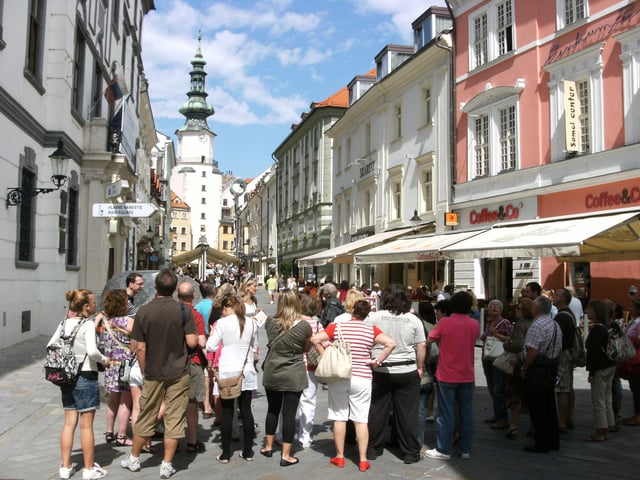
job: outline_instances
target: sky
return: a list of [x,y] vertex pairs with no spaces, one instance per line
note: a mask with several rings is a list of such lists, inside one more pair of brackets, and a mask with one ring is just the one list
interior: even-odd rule
[[321,101],[343,88],[356,76],[365,73],[375,66],[375,56],[388,44],[413,45],[411,23],[432,5],[445,6],[444,0],[190,0],[155,0],[155,8],[144,18],[142,54],[157,131],[175,137],[174,133],[186,120],[177,110],[187,99],[190,81],[191,60],[196,52],[198,31],[202,31],[202,54],[206,62],[208,102],[215,108],[215,114],[208,119],[209,128],[216,133],[214,156],[221,170],[243,178],[255,178],[273,163],[272,154],[291,132],[291,125],[299,123],[301,114],[308,111],[311,103]]

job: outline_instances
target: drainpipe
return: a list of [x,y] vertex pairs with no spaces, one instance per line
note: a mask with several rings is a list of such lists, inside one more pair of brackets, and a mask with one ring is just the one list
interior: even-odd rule
[[449,51],[450,53],[450,88],[449,86],[450,102],[449,112],[450,118],[450,150],[449,154],[450,164],[450,191],[447,206],[449,209],[449,201],[452,201],[454,197],[454,187],[457,177],[456,154],[457,137],[456,122],[456,88],[455,50],[456,46],[455,38],[456,24],[456,20],[449,0],[444,0],[452,20],[452,28],[449,32],[451,35],[451,46],[443,46],[436,42],[436,45]]

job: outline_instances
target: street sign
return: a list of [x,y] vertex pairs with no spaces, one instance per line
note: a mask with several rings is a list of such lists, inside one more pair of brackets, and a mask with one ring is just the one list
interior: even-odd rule
[[119,180],[106,186],[106,198],[108,199],[117,197],[121,194],[123,189],[128,189],[129,187],[128,181],[124,180]]
[[157,209],[153,204],[147,203],[124,203],[120,204],[116,203],[97,203],[93,205],[93,217],[150,217]]

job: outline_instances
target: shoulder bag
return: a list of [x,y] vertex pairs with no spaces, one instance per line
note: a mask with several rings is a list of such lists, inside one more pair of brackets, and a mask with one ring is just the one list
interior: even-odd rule
[[[504,353],[504,349],[503,342],[494,336],[487,336],[483,348],[483,358],[488,361],[492,362],[499,356]],[[503,319],[496,325],[496,329],[506,320]]]
[[520,354],[513,353],[505,351],[501,354],[494,360],[493,365],[494,366],[503,372],[507,374],[512,375],[516,367],[520,361]]
[[350,345],[343,339],[339,322],[336,327],[337,339],[333,341],[331,345],[327,347],[319,359],[317,367],[315,371],[315,376],[321,381],[327,383],[343,380],[350,379],[352,371],[352,363]]
[[239,398],[242,392],[242,380],[244,376],[244,369],[246,365],[250,351],[252,350],[255,336],[255,325],[252,320],[253,328],[250,344],[247,350],[240,374],[236,376],[227,378],[219,378],[219,370],[216,370],[216,380],[218,384],[219,394],[222,399],[229,400]]
[[[313,368],[317,367],[320,356],[317,352],[313,344],[310,349],[307,353],[307,366]],[[319,333],[319,327],[320,323],[319,320],[316,320],[316,329],[315,334]]]

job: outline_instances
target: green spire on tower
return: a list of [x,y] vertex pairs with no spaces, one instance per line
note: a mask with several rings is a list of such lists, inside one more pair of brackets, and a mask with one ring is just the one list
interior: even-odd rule
[[193,68],[190,73],[191,81],[191,88],[187,95],[189,100],[180,107],[179,112],[186,117],[185,123],[178,131],[196,131],[205,129],[211,131],[207,123],[207,118],[215,113],[213,107],[207,103],[207,96],[205,80],[207,74],[204,69],[206,62],[202,55],[201,48],[202,32],[198,31],[198,46],[194,57],[191,62]]

